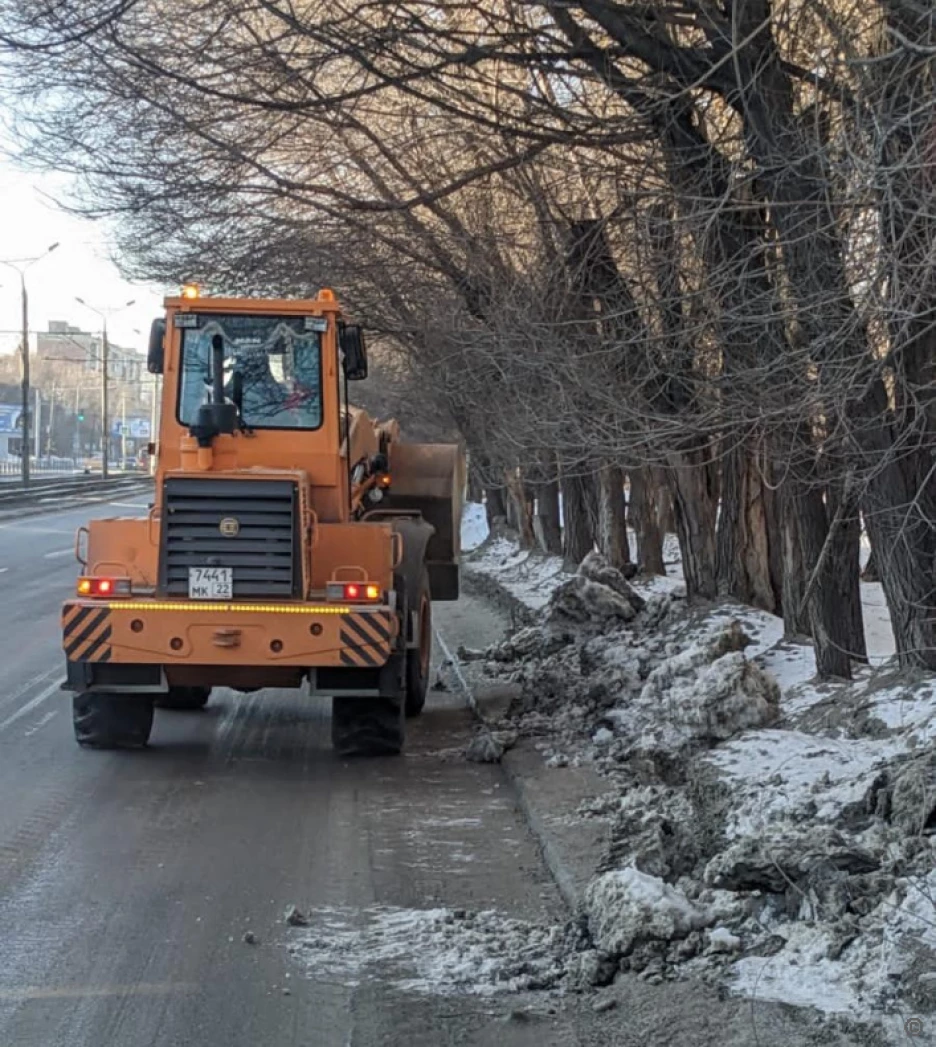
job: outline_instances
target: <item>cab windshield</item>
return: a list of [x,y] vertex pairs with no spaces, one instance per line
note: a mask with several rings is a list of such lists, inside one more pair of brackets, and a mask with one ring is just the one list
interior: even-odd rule
[[181,328],[181,377],[178,414],[179,421],[186,425],[196,424],[199,406],[210,402],[212,382],[211,366],[213,338],[221,335],[224,349],[224,386],[226,399],[232,400],[235,371],[239,373],[242,386],[242,422],[250,429],[317,429],[322,425],[321,332],[324,320],[314,317],[230,316],[186,313],[176,315],[176,326]]

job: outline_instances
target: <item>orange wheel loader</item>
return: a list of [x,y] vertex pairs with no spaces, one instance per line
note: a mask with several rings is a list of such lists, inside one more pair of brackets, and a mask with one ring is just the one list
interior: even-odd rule
[[165,302],[166,315],[152,324],[148,369],[163,378],[153,503],[147,518],[94,520],[78,531],[77,552],[81,570],[75,594],[62,607],[63,641],[78,744],[96,748],[139,747],[148,743],[155,708],[198,709],[215,686],[247,691],[270,687],[308,688],[308,694],[333,697],[332,738],[340,754],[400,752],[406,717],[419,715],[425,701],[432,643],[432,601],[457,599],[460,519],[465,463],[458,445],[402,443],[396,422],[378,424],[348,402],[348,382],[367,378],[367,353],[361,327],[345,321],[333,291],[323,290],[312,300],[255,300],[206,297],[189,287]]

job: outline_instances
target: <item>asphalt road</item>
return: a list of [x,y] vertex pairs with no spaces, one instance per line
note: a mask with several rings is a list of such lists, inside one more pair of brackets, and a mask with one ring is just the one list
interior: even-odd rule
[[[282,920],[287,905],[361,913],[375,904],[417,909],[445,906],[498,910],[511,917],[562,921],[567,917],[499,766],[468,764],[454,752],[471,737],[472,718],[455,695],[433,694],[425,716],[413,725],[405,757],[343,763],[329,749],[328,704],[278,690],[244,696],[218,691],[202,714],[158,712],[151,747],[141,754],[80,751],[72,739],[69,696],[63,693],[58,611],[76,576],[72,534],[90,511],[73,511],[0,524],[0,1046],[5,1047],[247,1047],[330,1047],[566,1044],[593,1043],[585,1003],[531,994],[528,998],[414,993],[379,967],[354,980],[326,970],[311,975],[286,948],[298,933]],[[489,610],[467,601],[437,608],[436,624],[452,644],[483,642],[498,625]],[[111,505],[112,515],[139,515],[142,497]],[[519,1020],[510,1011],[526,1006],[536,1018]]]

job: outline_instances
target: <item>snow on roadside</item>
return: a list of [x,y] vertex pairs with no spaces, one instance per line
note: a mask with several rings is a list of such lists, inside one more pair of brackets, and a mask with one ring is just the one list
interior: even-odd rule
[[589,886],[586,897],[586,905],[591,916],[592,931],[596,945],[607,953],[625,954],[631,952],[638,941],[647,939],[666,941],[687,936],[713,922],[715,916],[696,906],[680,891],[658,877],[646,874],[632,866],[600,875]]
[[700,758],[717,770],[734,798],[724,828],[727,839],[734,839],[762,834],[773,825],[786,821],[808,823],[836,821],[848,805],[859,803],[870,788],[879,770],[904,749],[898,742],[861,739],[838,739],[790,730],[768,730],[747,731]]
[[[802,921],[777,928],[785,946],[774,956],[740,958],[731,971],[733,992],[758,999],[812,1007],[829,1014],[844,1014],[871,1022],[906,1011],[902,999],[912,989],[911,1008],[928,1014],[936,1003],[936,977],[933,972],[933,957],[936,953],[936,924],[933,919],[936,890],[936,872],[902,880],[863,922],[861,933],[851,932],[844,942],[827,924]],[[906,1043],[902,1022],[896,1024],[894,1040]]]
[[594,952],[582,949],[583,940],[575,928],[514,920],[494,911],[473,912],[463,909],[411,909],[375,905],[364,910],[328,907],[312,910],[302,931],[289,937],[288,951],[311,977],[326,978],[352,988],[368,981],[391,982],[398,990],[421,995],[490,995],[540,989],[582,988],[581,978],[589,979],[588,963],[595,964]]
[[533,612],[544,608],[552,592],[567,575],[561,558],[543,555],[520,549],[515,541],[502,536],[490,537],[485,544],[467,558],[463,568],[470,574],[485,576],[494,580],[517,600]]
[[[522,694],[509,712],[510,725],[531,737],[553,767],[587,762],[607,778],[612,789],[580,814],[608,820],[608,854],[587,895],[591,932],[615,957],[621,968],[662,980],[693,970],[718,974],[738,994],[843,1013],[875,1023],[896,1006],[927,1013],[936,1006],[936,794],[936,679],[908,679],[884,663],[893,653],[893,640],[878,586],[862,583],[871,666],[858,669],[852,683],[817,683],[811,646],[785,641],[780,618],[729,602],[697,610],[686,606],[680,577],[622,582],[634,595],[635,613],[612,617],[580,607],[586,586],[562,569],[559,558],[519,552],[510,540],[499,536],[470,558],[467,568],[493,579],[533,613],[534,623],[497,648],[477,653],[486,671],[519,683]],[[571,593],[579,601],[574,616],[555,614]],[[648,933],[630,942],[630,929],[642,924]]]
[[470,502],[465,504],[463,511],[461,525],[461,548],[463,552],[470,552],[477,548],[488,538],[489,532],[485,507],[479,503]]

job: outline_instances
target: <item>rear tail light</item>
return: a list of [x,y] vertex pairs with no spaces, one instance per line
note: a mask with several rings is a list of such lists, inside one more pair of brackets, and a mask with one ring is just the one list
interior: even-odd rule
[[77,595],[82,596],[102,597],[131,596],[131,584],[128,578],[80,577],[77,583]]
[[381,602],[383,595],[381,588],[376,584],[361,582],[329,582],[326,587],[326,597],[330,600],[349,602]]

